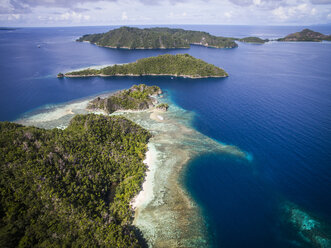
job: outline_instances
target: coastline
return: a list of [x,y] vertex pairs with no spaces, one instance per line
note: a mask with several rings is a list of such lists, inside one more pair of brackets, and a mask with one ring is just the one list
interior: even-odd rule
[[[154,108],[142,111],[116,111],[110,115],[121,115],[131,120],[151,132],[153,136],[148,143],[148,150],[144,161],[148,168],[141,191],[131,200],[131,205],[135,212],[133,224],[140,229],[149,246],[154,247],[209,247],[211,242],[208,235],[206,224],[200,209],[184,188],[181,181],[181,173],[190,160],[199,155],[210,152],[229,154],[241,159],[247,159],[247,154],[235,147],[219,143],[202,134],[190,127],[190,123],[194,114],[170,103],[169,110],[165,112]],[[18,121],[22,124],[27,124],[46,128],[65,128],[75,114],[91,112],[101,114],[101,112],[86,111],[86,101],[71,103],[40,114]],[[162,98],[157,100],[167,103],[167,99]]]
[[163,50],[168,49],[187,49],[191,48],[189,46],[187,47],[166,47],[168,48],[164,47],[154,48],[150,47],[150,48],[141,47],[133,48],[122,46],[123,47],[111,46],[104,46],[94,43],[90,42],[92,41],[88,41],[82,40],[84,41],[77,41],[80,42],[84,42],[92,44],[97,46],[102,47],[113,49],[117,49],[132,50],[152,50],[156,49],[154,50],[161,49]]
[[[243,169],[231,159],[229,167],[225,163],[218,166],[194,166],[200,163],[191,160],[183,170],[182,175],[186,175],[188,190],[193,192],[193,198],[199,200],[204,209],[204,214],[210,218],[215,239],[220,238],[220,245],[225,245],[233,240],[245,245],[258,246],[266,236],[273,240],[290,241],[292,246],[304,246],[302,237],[287,240],[287,234],[300,233],[301,222],[290,220],[292,211],[285,215],[279,209],[287,201],[297,203],[294,207],[303,211],[310,210],[309,214],[331,224],[326,217],[331,214],[329,209],[328,188],[328,140],[323,136],[328,129],[328,99],[327,92],[331,92],[326,61],[331,42],[327,41],[320,42],[276,41],[291,30],[299,30],[297,26],[288,27],[224,26],[208,26],[198,25],[194,27],[202,31],[224,32],[242,37],[249,35],[249,30],[255,30],[254,35],[267,35],[273,39],[262,47],[252,46],[235,41],[241,47],[236,51],[221,51],[192,45],[189,53],[221,66],[234,76],[227,79],[176,79],[172,80],[168,77],[133,77],[83,78],[58,80],[53,77],[60,71],[66,72],[83,66],[123,62],[127,62],[126,57],[148,56],[155,53],[172,53],[170,50],[145,50],[105,49],[85,43],[69,42],[72,37],[90,28],[71,27],[67,28],[23,30],[8,38],[8,49],[4,49],[3,58],[7,60],[4,69],[3,86],[10,85],[2,91],[4,103],[2,117],[12,121],[27,110],[33,111],[42,105],[59,103],[95,94],[140,83],[155,84],[171,89],[171,94],[164,93],[164,97],[171,96],[184,108],[196,111],[198,116],[193,124],[202,132],[223,141],[233,142],[253,152],[257,160],[251,164],[244,164]],[[25,62],[44,54],[49,55],[33,61],[27,68],[19,71],[20,65],[11,50],[19,54],[21,45],[25,46],[31,44],[29,52],[21,53],[18,59]],[[219,184],[209,179],[208,175],[220,177]],[[76,113],[75,109],[68,108],[66,115]],[[284,219],[284,230],[279,227],[280,218]],[[318,31],[330,29],[326,26],[320,26]],[[26,38],[23,45],[19,39],[22,35]],[[41,49],[36,46],[35,40],[40,41]],[[242,199],[249,204],[237,204]],[[230,59],[235,52],[237,60]],[[85,57],[84,63],[76,58]],[[33,35],[26,35],[26,31],[32,31]],[[249,212],[250,204],[256,208]],[[106,27],[95,27],[103,31]],[[173,53],[184,53],[184,49]],[[256,217],[262,216],[260,223]],[[212,191],[218,188],[220,193]],[[271,121],[274,116],[278,121]],[[254,235],[255,239],[247,240]],[[256,65],[250,63],[253,59]]]
[[71,78],[93,77],[118,77],[116,76],[123,77],[121,76],[126,77],[124,76],[130,77],[149,76],[167,76],[183,78],[197,79],[210,78],[224,78],[229,76],[230,75],[218,76],[199,76],[185,75],[167,74],[118,74],[110,75],[102,74],[84,75],[76,75],[64,74],[64,77]]
[[101,46],[94,43],[90,43],[93,44],[94,44],[98,46],[103,47],[114,49],[118,49],[133,50],[155,50],[162,49],[160,50],[171,49],[189,49],[191,45],[202,46],[202,47],[211,48],[223,49],[228,48],[235,48],[235,46],[233,47],[223,47],[210,45],[206,45],[199,43],[190,43],[190,46],[186,47],[160,47],[156,48],[148,47],[149,48],[142,47],[138,47],[134,48],[126,47],[122,46],[124,47],[106,46]]
[[183,186],[181,179],[181,173],[189,161],[202,154],[212,152],[229,154],[241,159],[247,160],[247,154],[243,152],[236,147],[222,144],[215,141],[191,128],[189,124],[193,116],[191,112],[182,109],[171,104],[169,110],[166,112],[154,109],[138,112],[125,111],[125,112],[119,111],[113,114],[122,115],[140,125],[150,131],[153,135],[149,142],[145,160],[148,166],[148,170],[142,187],[142,191],[134,198],[131,205],[134,209],[135,213],[133,224],[139,228],[148,242],[149,247],[209,247],[212,241],[209,238],[205,221],[199,208]]
[[131,202],[131,205],[134,210],[142,207],[146,205],[152,200],[154,195],[153,190],[154,182],[154,178],[156,167],[155,165],[158,154],[153,143],[149,142],[148,145],[148,150],[145,155],[145,160],[143,161],[147,166],[147,170],[142,188],[138,195],[133,198]]
[[[191,47],[161,47],[155,48],[149,47],[147,48],[143,47],[139,47],[133,48],[122,46],[123,47],[107,46],[102,46],[95,44],[96,45],[102,47],[104,47],[113,49],[117,49],[134,50],[153,50],[160,49],[164,50],[169,49],[188,49]],[[93,44],[95,43],[90,43]]]
[[191,45],[200,46],[208,48],[227,49],[231,48],[235,48],[238,46],[228,47],[223,47],[210,45],[206,45],[199,43],[190,43],[189,46],[179,47],[162,47],[154,48],[150,47],[146,48],[144,47],[140,47],[132,48],[124,46],[120,47],[114,46],[104,46],[88,41],[78,41],[80,42],[84,42],[92,44],[97,46],[102,47],[113,49],[117,49],[132,50],[155,50],[162,49],[160,50],[173,49],[190,49],[190,47]]

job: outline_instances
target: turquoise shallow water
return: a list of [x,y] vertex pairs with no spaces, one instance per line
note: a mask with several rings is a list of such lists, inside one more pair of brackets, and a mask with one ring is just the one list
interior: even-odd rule
[[[223,143],[232,144],[251,154],[253,159],[248,163],[224,156],[213,154],[206,154],[193,161],[184,173],[185,185],[203,210],[214,247],[327,247],[317,240],[330,238],[331,204],[329,193],[331,189],[330,155],[331,141],[331,76],[330,65],[331,43],[281,43],[273,42],[262,45],[241,44],[235,49],[212,49],[195,46],[187,50],[167,50],[131,51],[100,48],[86,43],[77,43],[73,40],[81,34],[106,31],[109,27],[80,27],[74,28],[54,28],[20,29],[13,31],[0,31],[0,70],[2,77],[0,87],[0,120],[13,120],[31,110],[36,111],[42,106],[59,103],[123,88],[139,83],[155,84],[167,90],[175,103],[195,114],[191,125],[200,132]],[[166,53],[187,53],[224,68],[231,76],[225,79],[171,79],[167,77],[56,79],[55,75],[59,72],[95,65],[132,62],[139,58]],[[195,26],[189,28],[208,31],[214,34],[240,37],[254,35],[269,38],[280,37],[294,31],[299,31],[303,27]],[[312,232],[302,231],[302,223],[314,223],[314,220],[321,224],[314,226]],[[321,26],[312,28],[325,33],[331,33],[331,26]],[[299,220],[304,218],[302,212],[309,222]],[[289,205],[294,211],[287,211]]]

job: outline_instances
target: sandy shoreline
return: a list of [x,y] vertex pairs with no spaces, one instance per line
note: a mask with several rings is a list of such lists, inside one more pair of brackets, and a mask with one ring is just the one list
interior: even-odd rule
[[[134,50],[146,50],[169,49],[189,49],[190,47],[191,46],[175,47],[160,47],[156,48],[150,47],[140,47],[132,48],[124,46],[119,47],[115,46],[105,46],[99,45],[95,43],[93,43],[89,41],[81,41],[84,42],[96,45],[96,46],[109,48],[114,49]],[[216,46],[205,44],[200,43],[196,42],[197,43],[192,42],[194,43],[190,43],[190,45],[200,46],[210,48],[216,48],[220,49],[227,48],[234,48],[232,47],[224,47]]]
[[213,78],[223,78],[228,77],[228,75],[218,76],[196,76],[186,75],[168,74],[119,74],[109,75],[103,74],[79,75],[75,75],[67,74],[68,73],[64,74],[64,77],[71,78],[93,77],[132,77],[151,76],[164,76],[184,78],[196,79]]
[[148,171],[140,193],[133,200],[131,204],[135,211],[135,216],[133,224],[141,230],[148,243],[149,247],[208,247],[211,242],[208,238],[208,234],[205,221],[202,216],[201,211],[190,196],[183,187],[181,180],[181,173],[190,160],[201,154],[209,152],[213,152],[229,154],[237,157],[241,159],[246,159],[246,154],[241,151],[237,148],[232,146],[223,145],[209,138],[189,127],[189,125],[185,125],[185,120],[189,123],[192,117],[191,113],[180,108],[170,105],[169,111],[165,112],[160,110],[155,109],[139,112],[121,112],[116,114],[121,114],[147,129],[154,134],[148,145],[148,150],[145,161],[148,167]]
[[[181,175],[182,171],[191,159],[208,152],[229,154],[242,159],[247,159],[247,155],[235,147],[222,144],[215,141],[191,128],[190,123],[193,117],[192,113],[169,103],[170,107],[168,111],[153,109],[142,111],[117,111],[111,115],[122,115],[151,132],[153,136],[148,143],[148,150],[144,161],[148,168],[142,189],[136,197],[132,200],[131,205],[135,212],[133,224],[139,228],[150,247],[208,247],[210,243],[205,221],[199,208],[183,187]],[[44,111],[19,121],[23,124],[47,128],[65,128],[75,114],[90,113],[86,109],[88,101],[84,98],[84,101],[74,102]],[[163,102],[165,99],[159,100]]]
[[142,186],[142,189],[136,197],[132,200],[131,205],[133,209],[141,208],[142,207],[146,205],[153,199],[154,195],[153,189],[154,185],[154,178],[156,167],[155,163],[158,155],[157,151],[156,151],[153,143],[149,142],[148,145],[148,150],[146,153],[146,157],[144,161],[144,162],[147,166],[147,170],[144,182]]

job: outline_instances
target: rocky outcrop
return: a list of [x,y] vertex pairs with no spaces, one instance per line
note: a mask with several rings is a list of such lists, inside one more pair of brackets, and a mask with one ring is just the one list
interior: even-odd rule
[[158,105],[155,107],[159,110],[163,111],[167,111],[169,107],[169,105],[165,103],[162,103]]
[[162,90],[156,86],[148,86],[144,84],[134,85],[130,89],[117,92],[113,94],[106,98],[101,98],[99,97],[91,101],[88,106],[88,109],[98,110],[102,110],[108,113],[112,113],[118,110],[143,110],[151,108],[155,106],[158,102],[154,97],[162,94]]

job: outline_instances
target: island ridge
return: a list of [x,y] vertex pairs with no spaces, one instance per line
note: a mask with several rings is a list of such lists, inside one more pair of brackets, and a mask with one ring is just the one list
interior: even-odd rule
[[222,69],[199,59],[195,58],[188,54],[181,54],[173,55],[167,54],[165,55],[161,55],[154,57],[140,59],[135,62],[121,65],[108,66],[101,69],[90,69],[90,68],[78,71],[69,72],[64,74],[65,77],[78,77],[101,76],[145,76],[149,75],[154,76],[171,76],[193,78],[223,77],[228,77],[228,74]]
[[77,41],[81,42],[86,41],[100,46],[112,48],[137,49],[159,49],[182,48],[189,48],[191,44],[217,48],[233,48],[238,46],[233,40],[233,38],[221,37],[213,36],[206,32],[194,31],[181,29],[161,28],[147,28],[143,29],[130,27],[122,27],[105,33],[97,34],[90,34],[80,37]]
[[331,41],[331,35],[325,35],[321,33],[313,31],[309,29],[304,29],[300,32],[293,33],[288,35],[283,38],[277,39],[277,41],[308,41],[319,42],[324,40],[329,41]]

